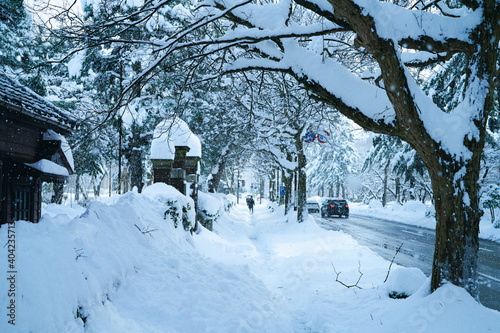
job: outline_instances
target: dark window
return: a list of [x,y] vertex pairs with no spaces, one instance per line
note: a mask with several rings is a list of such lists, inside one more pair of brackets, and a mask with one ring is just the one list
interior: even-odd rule
[[14,188],[13,209],[13,220],[16,221],[21,220],[30,221],[31,219],[30,213],[31,209],[31,191],[29,186],[17,186]]
[[2,220],[6,217],[3,216],[4,212],[4,204],[6,203],[6,199],[3,194],[3,169],[2,171],[3,165],[3,161],[0,160],[0,225],[5,222]]

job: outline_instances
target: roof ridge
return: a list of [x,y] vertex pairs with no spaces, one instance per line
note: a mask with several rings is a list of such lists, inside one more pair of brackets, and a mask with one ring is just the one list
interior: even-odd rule
[[74,128],[78,119],[68,111],[56,106],[32,90],[18,82],[16,78],[2,70],[0,73],[0,102],[1,102],[12,107],[18,108],[35,116],[42,116],[54,120],[63,125]]

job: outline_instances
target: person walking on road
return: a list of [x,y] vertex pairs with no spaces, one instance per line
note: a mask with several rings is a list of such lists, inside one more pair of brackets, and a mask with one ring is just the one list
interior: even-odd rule
[[249,211],[253,213],[253,208],[255,204],[255,201],[254,200],[250,195],[246,200],[248,208],[249,208]]

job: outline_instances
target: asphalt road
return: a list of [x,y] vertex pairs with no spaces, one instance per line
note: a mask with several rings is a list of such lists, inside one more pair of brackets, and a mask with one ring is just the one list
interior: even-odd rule
[[[315,215],[318,224],[326,230],[341,230],[350,235],[362,245],[366,246],[378,253],[387,260],[392,260],[397,249],[403,243],[402,247],[394,261],[400,265],[410,267],[418,267],[429,277],[431,270],[435,239],[435,234],[434,230],[389,221],[380,219],[351,214],[348,219],[335,217],[329,218],[321,218],[319,214]],[[493,309],[500,310],[500,244],[495,242],[480,240],[479,265],[480,299],[482,304]]]

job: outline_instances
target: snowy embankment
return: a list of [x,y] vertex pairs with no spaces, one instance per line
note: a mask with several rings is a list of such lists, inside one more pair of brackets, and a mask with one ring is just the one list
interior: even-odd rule
[[[359,246],[349,235],[319,228],[313,218],[302,224],[289,222],[281,215],[281,208],[274,207],[274,213],[264,204],[257,204],[254,214],[250,214],[244,205],[234,205],[228,213],[222,209],[230,201],[219,196],[205,197],[203,201],[210,215],[218,216],[212,233],[203,228],[199,234],[192,235],[184,230],[182,223],[182,208],[193,203],[168,185],[155,184],[140,194],[132,192],[100,202],[92,202],[88,208],[48,205],[39,224],[20,222],[16,224],[16,326],[9,325],[5,314],[0,322],[0,332],[93,332],[97,333],[154,332],[449,332],[493,331],[500,327],[500,313],[480,306],[462,289],[448,285],[429,296],[429,281],[419,269],[393,266],[388,281],[384,282],[390,264],[364,246]],[[0,303],[6,313],[8,282],[4,276],[0,281]],[[7,255],[5,247],[2,251],[2,275],[7,271]],[[347,284],[355,284],[363,273],[356,287],[347,288],[336,281],[335,269],[339,274],[337,279]],[[413,295],[405,299],[391,299],[390,293]],[[0,238],[4,243],[8,234],[3,226],[0,230]],[[178,228],[174,228],[174,218],[178,219]]]
[[[395,202],[388,203],[384,208],[379,200],[372,200],[370,204],[350,203],[350,213],[373,217],[401,223],[424,227],[431,229],[435,229],[436,222],[435,217],[435,211],[433,206],[424,204],[418,201],[409,201],[402,205]],[[485,209],[480,224],[480,238],[500,242],[500,229],[494,227],[494,225],[491,221],[490,211]],[[500,209],[496,209],[495,213],[497,221],[500,217]]]

